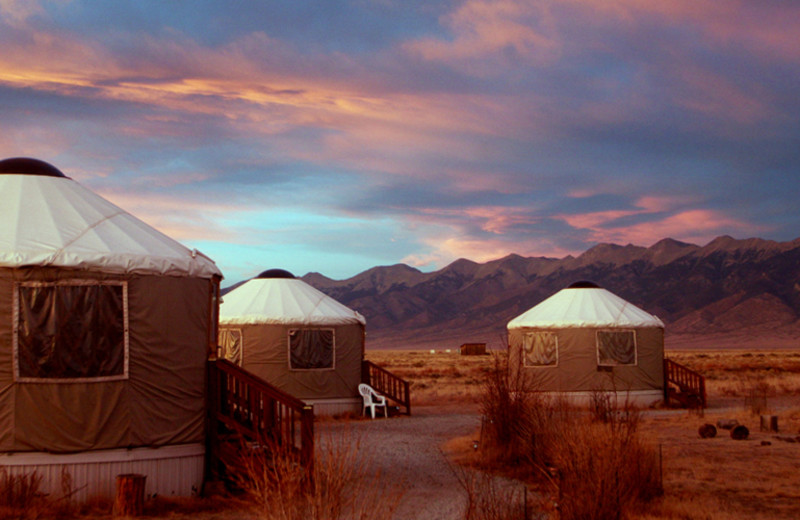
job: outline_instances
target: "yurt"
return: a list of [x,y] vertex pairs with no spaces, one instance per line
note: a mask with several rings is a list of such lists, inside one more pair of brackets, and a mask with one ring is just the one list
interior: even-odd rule
[[26,158],[0,160],[0,419],[0,469],[9,475],[41,475],[41,491],[56,496],[63,492],[78,500],[96,496],[114,497],[117,475],[136,474],[144,476],[146,495],[190,495],[201,489],[203,478],[206,361],[216,347],[216,314],[221,273],[210,259],[179,244],[68,177],[47,162]]
[[360,412],[362,400],[358,393],[365,347],[365,321],[364,317],[284,270],[271,268],[224,295],[220,308],[220,356],[228,359],[280,389],[314,406],[315,414],[328,415],[349,411]]
[[618,404],[630,403],[641,405],[653,404],[663,398],[664,383],[663,364],[664,325],[661,320],[610,292],[590,282],[578,282],[558,292],[509,322],[507,326],[508,334],[509,362],[513,371],[522,370],[531,389],[565,397],[577,403],[588,403],[595,396],[613,393]]

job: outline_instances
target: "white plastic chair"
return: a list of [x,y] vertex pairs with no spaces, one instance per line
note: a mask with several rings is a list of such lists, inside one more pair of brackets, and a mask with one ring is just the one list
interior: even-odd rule
[[362,383],[358,387],[359,393],[361,394],[363,401],[363,406],[362,413],[366,413],[367,408],[370,408],[371,416],[374,420],[376,416],[375,407],[383,407],[385,417],[388,417],[388,409],[386,399],[386,397],[379,394],[370,386]]

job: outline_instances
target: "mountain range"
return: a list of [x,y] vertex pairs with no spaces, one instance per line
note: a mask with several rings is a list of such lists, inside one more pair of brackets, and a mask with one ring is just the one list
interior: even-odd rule
[[506,322],[579,279],[592,281],[662,319],[666,323],[667,348],[699,347],[784,348],[800,347],[800,238],[785,243],[755,238],[740,240],[723,235],[702,246],[666,238],[649,247],[600,243],[575,258],[524,257],[514,254],[481,264],[462,258],[437,271],[426,273],[404,264],[375,267],[346,280],[333,280],[318,273],[308,273],[301,279],[362,314],[367,318],[368,348],[456,348],[464,342],[483,342],[495,348],[504,346]]

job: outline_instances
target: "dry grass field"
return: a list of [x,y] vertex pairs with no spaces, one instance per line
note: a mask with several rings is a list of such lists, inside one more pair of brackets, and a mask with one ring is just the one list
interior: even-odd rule
[[[668,519],[764,519],[800,519],[800,351],[775,351],[711,351],[687,350],[667,352],[668,357],[706,376],[709,407],[703,413],[657,408],[644,411],[640,428],[646,439],[658,448],[662,457],[664,496],[633,517],[643,520]],[[415,405],[440,404],[465,405],[476,402],[481,388],[481,382],[492,367],[492,356],[460,356],[457,352],[401,351],[368,351],[368,358],[412,382],[412,397]],[[732,440],[729,430],[719,429],[716,438],[701,439],[698,433],[700,426],[734,419],[749,428],[748,440]],[[760,432],[760,414],[778,415],[779,432]],[[465,440],[451,444],[468,450],[472,443]]]
[[[706,377],[710,407],[701,413],[658,407],[643,411],[638,432],[660,452],[664,495],[629,515],[630,520],[711,520],[748,519],[763,520],[800,518],[800,351],[739,350],[721,351],[686,350],[668,352],[666,356],[701,373]],[[367,358],[411,382],[413,408],[421,412],[428,408],[448,407],[479,413],[479,399],[483,384],[493,367],[495,354],[482,356],[460,356],[457,351],[367,351]],[[262,518],[240,498],[217,497],[201,499],[153,499],[146,504],[145,518],[180,520],[225,520]],[[34,504],[21,510],[5,506],[0,499],[0,518],[36,519],[41,518],[107,518],[111,504],[98,503],[81,506]],[[704,439],[697,433],[701,426],[735,419],[750,430],[747,440],[732,440],[729,430],[719,428],[715,438]],[[466,437],[453,439],[442,447],[453,459],[468,463],[474,438],[479,434],[475,432]],[[769,414],[778,416],[779,432],[760,431],[760,414]]]

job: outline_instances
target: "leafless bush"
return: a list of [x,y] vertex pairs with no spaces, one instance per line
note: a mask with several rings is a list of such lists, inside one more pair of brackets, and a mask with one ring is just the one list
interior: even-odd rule
[[266,520],[296,520],[312,518],[339,519],[373,519],[390,518],[401,497],[400,489],[392,483],[382,482],[379,474],[370,471],[370,456],[360,451],[360,442],[349,433],[329,438],[324,442],[315,442],[317,448],[313,468],[310,472],[300,463],[297,455],[289,448],[266,441],[254,447],[250,445],[236,465],[231,467],[234,483],[250,497],[259,518]]
[[643,442],[637,433],[638,420],[635,415],[616,414],[607,422],[587,421],[584,417],[576,416],[561,423],[558,434],[554,440],[552,464],[557,470],[557,478],[553,481],[559,488],[561,518],[565,520],[578,519],[610,520],[619,519],[628,508],[639,502],[646,502],[661,494],[660,463],[657,450]]
[[44,518],[55,518],[64,519],[76,517],[78,507],[73,500],[74,492],[71,475],[64,469],[61,473],[61,496],[48,495],[41,491],[42,477],[36,472],[19,475],[13,475],[5,468],[0,468],[0,518],[6,519],[29,520]]
[[480,407],[484,418],[483,422],[482,435],[486,441],[485,446],[493,451],[493,457],[502,462],[515,462],[528,459],[531,453],[533,436],[536,428],[535,413],[537,409],[530,381],[523,376],[522,372],[509,370],[507,357],[494,356],[492,368],[486,374],[481,390]]
[[511,463],[517,466],[514,476],[525,478],[529,477],[539,485],[542,508],[549,507],[550,497],[555,497],[561,520],[586,519],[601,520],[621,518],[624,512],[635,504],[648,501],[661,493],[660,462],[657,450],[643,442],[638,434],[640,413],[626,402],[619,406],[614,393],[606,393],[594,399],[588,412],[573,407],[563,400],[545,398],[535,389],[535,381],[523,378],[519,371],[509,371],[507,366],[496,363],[494,370],[488,373],[481,402],[483,412],[490,426],[485,440],[486,456],[495,458],[495,467],[507,466]]
[[519,485],[512,485],[488,474],[483,472],[466,470],[462,468],[452,468],[459,483],[466,493],[467,502],[463,516],[463,520],[515,520],[527,517],[526,489]]
[[18,475],[13,475],[4,468],[0,468],[0,518],[17,519],[39,518],[39,513],[47,504],[45,496],[40,490],[42,478],[38,473],[34,472],[30,474]]

